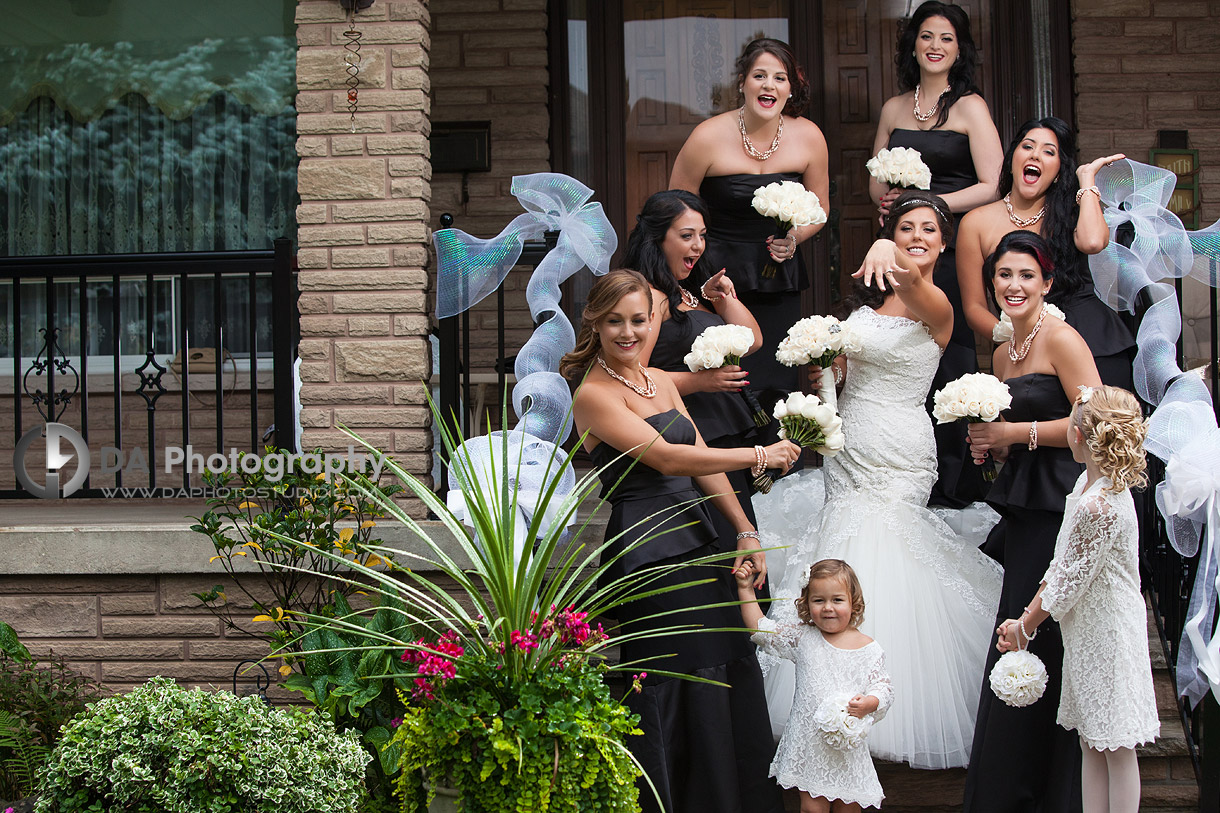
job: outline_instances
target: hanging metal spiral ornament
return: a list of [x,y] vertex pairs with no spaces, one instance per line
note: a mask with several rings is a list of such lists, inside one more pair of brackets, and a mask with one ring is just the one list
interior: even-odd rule
[[348,29],[342,33],[347,41],[344,46],[346,52],[344,58],[347,77],[345,81],[347,88],[347,108],[351,118],[351,131],[356,133],[356,123],[355,119],[358,107],[359,74],[361,61],[360,44],[362,33],[355,28],[355,18],[356,10],[354,4],[348,11]]

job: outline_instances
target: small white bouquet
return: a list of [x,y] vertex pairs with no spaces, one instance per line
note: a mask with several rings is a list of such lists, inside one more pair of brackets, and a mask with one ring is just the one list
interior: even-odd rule
[[[823,402],[816,395],[793,392],[784,399],[779,400],[774,407],[773,416],[781,424],[777,435],[782,439],[787,439],[803,447],[815,450],[827,457],[833,456],[843,449],[845,441],[841,418],[833,407]],[[760,493],[769,493],[774,483],[773,471],[767,470],[754,479],[754,486]]]
[[919,151],[911,148],[900,147],[879,150],[877,155],[866,162],[866,168],[871,176],[880,182],[895,187],[929,190],[931,181],[931,171],[924,162]]
[[1007,652],[1000,657],[990,674],[989,679],[991,688],[998,698],[1008,705],[1015,707],[1025,707],[1037,701],[1044,694],[1048,680],[1048,674],[1044,663],[1034,654],[1024,649]]
[[873,722],[873,715],[869,714],[860,719],[848,713],[847,706],[853,695],[842,693],[827,697],[819,704],[814,716],[814,722],[819,734],[830,747],[842,751],[854,750],[865,742]]
[[[992,375],[985,373],[974,373],[965,375],[949,383],[935,393],[932,414],[939,425],[963,419],[970,423],[992,422],[998,419],[1001,412],[1011,406],[1012,398],[1008,385]],[[984,466],[984,477],[989,481],[994,480],[996,475],[994,465],[990,458]]]
[[836,357],[845,353],[859,351],[861,346],[856,335],[849,326],[830,316],[812,316],[800,320],[790,327],[785,338],[780,342],[776,354],[777,361],[786,366],[815,365],[822,367],[819,395],[834,410],[837,404],[832,364]]
[[[754,333],[750,328],[736,324],[710,325],[694,341],[690,352],[682,360],[692,372],[718,368],[728,365],[740,366],[742,358],[748,353],[754,341]],[[771,421],[751,391],[743,388],[740,393],[750,409],[752,418],[756,426],[765,426]]]
[[[1002,313],[998,323],[993,327],[992,338],[996,344],[1001,344],[1011,339],[1013,335],[1014,329],[1011,319],[1006,313]],[[1065,320],[1066,316],[1062,310],[1056,306],[1047,302],[1043,303],[1048,315],[1053,316],[1061,320]]]
[[[826,223],[827,216],[816,194],[795,181],[783,181],[769,184],[756,189],[752,199],[752,206],[758,213],[773,220],[777,227],[777,237],[783,237],[794,227]],[[774,262],[768,262],[760,275],[765,278],[774,278],[779,268]]]

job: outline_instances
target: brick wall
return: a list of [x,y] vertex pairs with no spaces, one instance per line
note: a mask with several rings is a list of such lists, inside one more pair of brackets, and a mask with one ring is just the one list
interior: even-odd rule
[[[453,214],[456,227],[480,237],[492,237],[524,210],[509,191],[513,175],[550,171],[546,0],[432,0],[431,100],[433,122],[490,121],[490,173],[440,173],[433,176],[430,225],[438,229],[441,213]],[[533,327],[524,294],[529,271],[513,271],[506,280],[506,354],[512,357],[530,335]],[[471,370],[478,372],[492,372],[495,363],[497,318],[493,296],[471,310],[472,349]],[[488,396],[493,409],[498,401]]]
[[1189,130],[1189,146],[1199,150],[1202,207],[1201,226],[1220,220],[1220,2],[1205,0],[1073,0],[1073,50],[1081,157],[1087,159],[1121,151],[1137,161],[1149,162],[1148,150],[1156,145],[1157,129]]
[[[429,419],[421,383],[430,376],[428,278],[428,204],[431,194],[429,152],[429,10],[425,0],[385,0],[356,15],[357,29],[362,32],[359,107],[354,126],[347,109],[344,63],[345,14],[335,0],[300,0],[298,7],[298,70],[299,242],[303,427],[305,447],[346,448],[349,442],[338,426],[348,426],[422,476],[431,469]],[[409,510],[422,516],[422,506],[414,503]]]

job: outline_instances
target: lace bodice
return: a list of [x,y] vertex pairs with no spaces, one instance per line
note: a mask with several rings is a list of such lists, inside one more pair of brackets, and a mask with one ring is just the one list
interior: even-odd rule
[[1045,575],[1042,605],[1061,625],[1065,651],[1059,724],[1078,731],[1094,749],[1129,747],[1155,738],[1159,727],[1149,661],[1145,611],[1138,570],[1138,525],[1131,492],[1109,493],[1110,481],[1102,476],[1086,491],[1084,474],[1067,500],[1065,518],[1058,535],[1053,559]]
[[838,403],[847,442],[846,450],[826,462],[828,499],[852,490],[865,490],[881,497],[925,505],[936,477],[934,440],[925,401],[940,358],[940,350],[923,324],[901,317],[883,315],[863,306],[852,313],[847,322],[860,337],[862,350],[848,355],[846,382]]
[[883,719],[893,700],[894,693],[881,646],[875,641],[855,650],[840,649],[827,642],[819,629],[803,624],[781,624],[764,617],[753,639],[765,653],[796,662],[796,685],[790,720],[778,746],[771,772],[784,787],[799,787],[815,795],[879,806],[882,796],[867,744],[845,752],[829,747],[818,732],[815,715],[823,699],[842,694],[865,694],[877,697],[880,705],[871,716],[874,723]]

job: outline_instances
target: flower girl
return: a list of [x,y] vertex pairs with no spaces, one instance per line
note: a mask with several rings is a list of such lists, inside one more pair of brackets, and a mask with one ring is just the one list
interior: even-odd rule
[[1149,658],[1145,604],[1139,588],[1137,519],[1129,487],[1144,483],[1146,425],[1136,398],[1124,389],[1107,386],[1096,388],[1082,387],[1071,413],[1067,440],[1075,460],[1087,466],[1068,500],[1053,559],[1033,600],[1018,619],[1005,620],[997,630],[1002,653],[1022,647],[1037,634],[1037,626],[1050,615],[1060,622],[1064,645],[1063,678],[1057,722],[1066,729],[1078,731],[1083,755],[1083,808],[1086,812],[1139,810],[1140,779],[1134,746],[1151,741],[1160,733]]
[[796,688],[789,722],[780,741],[769,772],[782,786],[801,790],[801,813],[858,812],[862,806],[879,807],[884,796],[865,740],[869,729],[889,708],[893,693],[880,645],[858,630],[866,608],[861,587],[854,570],[843,560],[825,559],[814,564],[796,605],[799,625],[780,625],[765,616],[756,601],[753,585],[756,576],[753,561],[748,559],[735,571],[744,622],[757,632],[752,638],[763,650],[796,663]]

